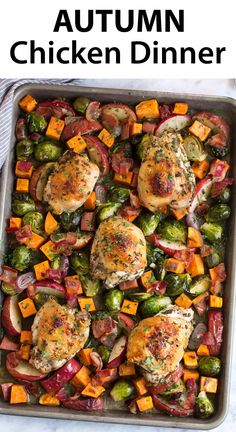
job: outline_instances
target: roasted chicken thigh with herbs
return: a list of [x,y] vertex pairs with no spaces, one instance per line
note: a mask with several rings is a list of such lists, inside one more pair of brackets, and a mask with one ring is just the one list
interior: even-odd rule
[[50,298],[40,309],[35,316],[32,328],[33,343],[34,347],[31,351],[30,363],[42,373],[48,373],[61,367],[81,349],[82,349],[89,335],[90,317],[88,313],[70,309],[66,306],[62,306],[56,302],[53,298]]
[[91,272],[94,278],[103,280],[107,288],[111,288],[123,281],[132,280],[140,276],[144,271],[146,264],[147,266],[146,251],[146,243],[145,238],[141,230],[133,224],[120,217],[111,217],[100,224],[95,235],[91,251],[90,266]]
[[147,134],[144,138],[144,153],[138,177],[138,192],[142,205],[154,213],[161,207],[167,205],[174,209],[185,208],[189,206],[193,197],[195,186],[195,177],[190,164],[187,158],[185,150],[181,143],[177,133],[169,132],[165,132],[159,137]]

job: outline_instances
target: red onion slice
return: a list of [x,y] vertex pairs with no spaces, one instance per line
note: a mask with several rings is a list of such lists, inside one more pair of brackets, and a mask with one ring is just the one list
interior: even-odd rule
[[35,276],[33,272],[29,272],[19,275],[16,282],[16,290],[18,291],[22,291],[26,289],[30,285],[36,281],[36,280]]

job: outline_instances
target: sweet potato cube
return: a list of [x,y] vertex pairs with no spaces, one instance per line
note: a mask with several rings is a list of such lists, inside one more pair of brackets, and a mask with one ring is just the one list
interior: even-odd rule
[[85,348],[79,351],[78,356],[81,362],[84,366],[88,366],[92,364],[91,358],[90,355],[93,351],[93,349],[91,348]]
[[84,204],[84,208],[88,210],[94,210],[96,205],[96,195],[95,191],[93,191],[85,202]]
[[136,315],[138,306],[138,302],[131,301],[126,299],[124,299],[121,309],[121,312],[132,315]]
[[186,103],[175,103],[174,107],[173,114],[185,115],[188,111],[188,104]]
[[9,223],[9,227],[12,228],[20,229],[22,225],[22,218],[12,217],[11,216]]
[[60,404],[60,400],[55,396],[53,392],[49,392],[51,393],[45,393],[41,395],[39,399],[39,403],[40,405],[55,406],[59,406]]
[[93,398],[97,398],[106,390],[103,386],[99,386],[93,387],[91,383],[88,383],[84,389],[81,394],[84,396],[88,396]]
[[85,141],[81,135],[77,135],[68,140],[67,143],[68,147],[74,151],[76,153],[80,153],[85,150],[86,146],[86,142]]
[[196,370],[184,369],[183,376],[182,378],[185,383],[188,379],[194,379],[196,381],[200,380],[199,379],[199,372]]
[[186,309],[190,308],[192,304],[192,300],[184,293],[183,293],[179,295],[180,296],[175,299],[175,304],[180,307],[182,307]]
[[177,220],[181,220],[186,214],[187,212],[187,208],[182,208],[184,209],[174,209],[170,210],[172,211],[172,213]]
[[22,110],[28,113],[29,113],[35,110],[36,106],[37,106],[37,102],[35,98],[34,99],[31,95],[27,95],[22,99],[20,100],[19,105]]
[[65,285],[67,293],[70,295],[78,294],[78,295],[83,293],[83,291],[81,283],[78,275],[72,275],[74,276],[69,276],[65,277],[64,282],[65,280]]
[[57,255],[55,251],[55,247],[54,243],[50,240],[49,241],[44,244],[44,245],[40,247],[40,249],[48,259],[50,261],[52,261]]
[[31,237],[28,238],[24,240],[24,244],[30,248],[32,249],[36,249],[40,248],[40,247],[44,242],[45,241],[44,237],[41,236],[33,232],[32,233]]
[[198,179],[203,179],[205,177],[209,170],[209,163],[205,160],[201,161],[197,161],[192,164],[192,169],[195,175]]
[[45,134],[48,138],[59,141],[63,130],[64,128],[64,121],[62,120],[52,116],[50,120]]
[[192,261],[190,263],[187,267],[187,272],[189,272],[192,278],[193,277],[204,274],[204,264],[200,254],[194,254],[193,257]]
[[24,330],[21,331],[20,340],[21,344],[31,345],[32,343],[32,331]]
[[200,139],[201,141],[205,141],[210,133],[211,131],[211,129],[207,126],[197,120],[195,120],[193,124],[189,127],[189,131],[194,135]]
[[136,135],[137,134],[141,134],[142,132],[142,123],[137,123],[135,122],[131,124],[130,127],[130,136]]
[[150,100],[146,100],[139,103],[136,107],[136,114],[139,120],[141,120],[145,118],[156,118],[160,117],[160,114],[158,102],[156,99],[152,99]]
[[141,276],[141,282],[144,288],[148,288],[148,286],[154,282],[156,281],[154,280],[156,280],[154,275],[152,271],[151,270],[146,272]]
[[26,179],[30,179],[32,175],[33,169],[33,165],[31,162],[25,161],[17,161],[15,169],[15,175],[20,178]]
[[11,387],[10,404],[25,403],[29,402],[28,401],[28,394],[24,386],[23,385],[13,384]]
[[134,378],[133,383],[134,385],[137,393],[140,397],[148,392],[147,383],[144,377],[139,377],[135,379]]
[[29,179],[19,178],[17,178],[16,183],[16,191],[19,192],[24,193],[28,193],[29,191]]
[[90,374],[91,376],[91,372],[86,366],[82,366],[82,367],[76,374],[72,379],[70,382],[76,387],[86,387],[86,385],[91,381]]
[[27,318],[36,314],[37,312],[37,310],[33,301],[31,298],[27,298],[18,303],[18,305],[22,314],[23,318]]
[[102,129],[98,136],[98,137],[108,148],[112,147],[115,141],[114,135],[113,137],[105,128],[103,129]]
[[200,231],[192,227],[188,227],[188,232],[187,247],[190,248],[198,248],[203,246],[203,240]]
[[95,305],[93,299],[94,298],[84,297],[79,297],[78,300],[79,306],[80,304],[81,311],[94,312],[96,310]]
[[196,368],[198,365],[197,355],[195,351],[186,351],[183,358],[185,366],[191,368]]
[[122,376],[131,376],[135,375],[136,371],[135,366],[133,363],[122,363],[119,367],[119,375]]
[[113,180],[114,181],[124,184],[131,184],[132,182],[133,172],[129,172],[125,174],[121,174],[115,173]]
[[169,258],[165,260],[165,267],[166,271],[172,272],[173,273],[180,274],[184,273],[185,268],[185,264],[184,262],[174,258]]
[[58,223],[51,213],[52,212],[48,212],[45,219],[45,230],[46,234],[50,235],[56,230],[59,228],[59,224]]
[[153,401],[151,396],[145,396],[141,398],[136,400],[137,405],[140,412],[148,411],[153,409]]
[[209,356],[210,354],[209,350],[207,346],[208,345],[202,344],[200,344],[197,350],[197,355],[200,356]]
[[210,307],[215,308],[222,308],[223,304],[223,298],[219,296],[214,295],[210,295],[210,298],[209,303]]
[[50,268],[49,261],[47,260],[35,265],[34,264],[34,269],[36,277],[36,279],[40,281],[41,280],[45,279],[47,275],[47,270],[51,269]]
[[30,355],[31,345],[27,344],[22,344],[20,348],[20,355],[21,359],[28,361],[30,357]]
[[216,378],[201,376],[200,381],[200,391],[204,391],[208,393],[217,393],[218,379]]

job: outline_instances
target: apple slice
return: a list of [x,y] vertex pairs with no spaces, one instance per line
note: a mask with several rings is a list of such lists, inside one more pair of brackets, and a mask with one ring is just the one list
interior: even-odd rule
[[102,116],[104,111],[107,113],[110,112],[115,115],[118,119],[118,120],[122,121],[128,119],[133,122],[136,122],[137,118],[136,115],[133,110],[126,105],[125,104],[117,103],[110,104],[104,105],[102,108]]
[[127,341],[128,340],[126,336],[121,336],[115,344],[110,354],[109,360],[107,366],[108,369],[117,367],[120,365],[124,358],[126,353]]
[[2,340],[0,344],[0,349],[8,351],[18,351],[19,349],[19,344],[15,342],[10,339],[5,335]]
[[51,162],[44,164],[40,167],[38,168],[34,171],[30,180],[29,191],[32,198],[36,201],[42,201],[43,199],[44,190],[49,176],[53,170],[55,163]]
[[99,168],[102,176],[108,173],[110,169],[109,160],[109,155],[107,147],[96,137],[91,135],[85,135],[84,139],[87,145],[87,148],[91,161],[94,162]]
[[63,285],[60,284],[54,281],[48,280],[42,280],[42,281],[34,283],[28,287],[27,292],[28,297],[33,298],[37,293],[41,293],[49,295],[52,295],[59,298],[65,298],[66,296],[66,291]]
[[208,176],[198,182],[196,186],[195,193],[191,204],[189,208],[189,212],[190,214],[194,212],[197,206],[207,200],[207,199],[210,195],[211,189],[214,182],[213,178],[210,176]]
[[80,370],[81,366],[81,365],[76,359],[72,358],[62,367],[55,372],[48,378],[45,380],[41,382],[42,387],[47,391],[45,392],[56,392],[60,390],[63,386],[66,383],[72,379],[76,373]]
[[74,399],[73,397],[62,401],[64,407],[67,408],[81,411],[85,411],[89,412],[102,410],[104,407],[104,400],[102,397],[94,398],[82,398]]
[[7,296],[4,302],[2,312],[2,324],[3,326],[6,330],[9,335],[13,336],[17,336],[21,333],[22,327],[22,323],[20,310],[18,306],[19,298],[18,294],[13,296],[9,295],[10,296]]
[[2,395],[4,400],[8,402],[9,402],[10,398],[11,390],[11,386],[12,388],[13,383],[4,383],[2,384],[1,385]]
[[172,256],[178,251],[188,250],[187,246],[182,243],[178,241],[174,242],[167,240],[159,238],[155,238],[155,246],[159,247],[162,250],[168,255]]
[[42,379],[46,377],[47,375],[48,374],[43,374],[41,373],[27,362],[23,360],[21,360],[17,357],[17,353],[13,352],[10,352],[6,357],[6,368],[10,375],[17,379],[31,381],[37,381]]
[[165,131],[175,131],[175,132],[179,131],[184,128],[190,123],[191,119],[192,118],[187,115],[174,115],[165,119],[161,122],[158,125],[155,131],[155,136],[159,136]]

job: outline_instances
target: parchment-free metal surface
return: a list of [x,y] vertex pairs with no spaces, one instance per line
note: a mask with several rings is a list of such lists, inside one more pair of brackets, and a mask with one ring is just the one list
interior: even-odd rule
[[[217,427],[224,419],[227,413],[229,401],[231,362],[233,339],[233,326],[235,291],[235,269],[234,264],[236,257],[236,240],[235,236],[236,222],[236,217],[235,213],[236,203],[235,187],[233,187],[232,208],[232,214],[229,225],[229,235],[226,250],[226,261],[228,277],[225,288],[224,299],[224,314],[225,318],[224,333],[224,340],[222,350],[222,358],[223,368],[219,385],[217,405],[217,412],[211,419],[205,420],[193,418],[182,418],[170,417],[156,413],[135,416],[120,408],[115,404],[108,409],[100,413],[84,413],[57,407],[49,407],[36,405],[20,406],[12,406],[0,400],[0,413],[5,414],[77,420],[140,425],[146,426],[175,427],[202,430]],[[160,102],[170,103],[183,100],[189,103],[195,110],[216,110],[224,113],[231,126],[231,174],[236,180],[236,103],[233,99],[221,97],[214,97],[198,95],[184,95],[173,93],[166,93],[137,91],[117,90],[101,88],[93,88],[70,86],[30,84],[18,88],[15,94],[13,108],[13,122],[8,126],[12,129],[9,154],[2,171],[0,199],[0,263],[4,255],[6,240],[5,228],[7,219],[10,215],[11,201],[11,195],[14,184],[13,164],[15,139],[14,132],[16,120],[19,114],[18,101],[27,93],[42,99],[61,97],[73,98],[77,96],[82,95],[105,102],[116,101],[133,104],[143,99],[156,97]],[[4,364],[3,356],[0,351],[0,367]],[[2,293],[0,298],[2,302]]]

